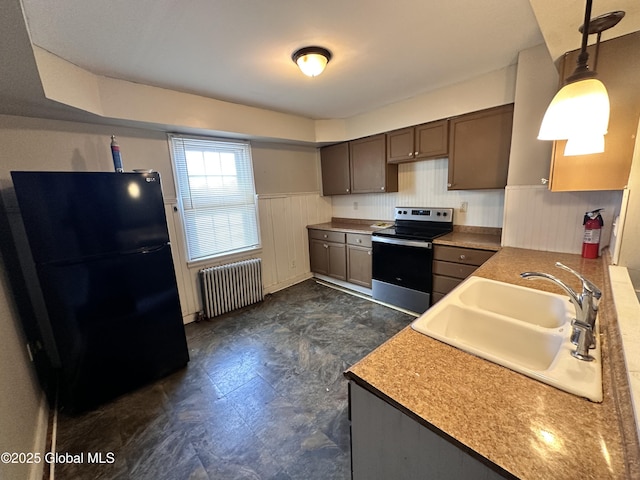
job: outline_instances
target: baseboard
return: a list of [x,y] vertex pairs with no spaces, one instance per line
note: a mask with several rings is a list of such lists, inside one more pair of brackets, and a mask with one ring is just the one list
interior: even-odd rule
[[[47,448],[47,444],[49,429],[49,423],[50,410],[45,392],[41,392],[41,396],[39,404],[35,435],[33,447],[33,452],[40,453],[42,459],[44,458]],[[43,479],[44,472],[45,468],[48,468],[48,463],[44,462],[33,463],[30,470],[28,479],[33,480],[39,480]]]
[[372,292],[371,288],[363,287],[355,284],[330,277],[322,274],[314,273],[313,277],[324,282],[339,286],[350,291],[354,291],[359,293],[370,297],[372,296]]
[[265,286],[264,291],[265,295],[273,293],[282,290],[291,286],[302,282],[313,277],[310,271],[306,273],[290,278],[283,282],[267,286]]
[[419,317],[421,314],[407,310],[403,308],[377,300],[371,296],[371,290],[351,284],[347,282],[343,282],[324,275],[314,274],[316,282],[327,287],[335,289],[351,295],[353,295],[364,299],[404,313],[414,317]]

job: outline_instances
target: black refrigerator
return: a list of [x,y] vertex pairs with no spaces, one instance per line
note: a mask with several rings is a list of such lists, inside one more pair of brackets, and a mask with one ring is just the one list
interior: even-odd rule
[[46,352],[57,378],[59,407],[74,412],[86,410],[184,367],[189,359],[170,245],[159,174],[153,173],[66,172],[13,171],[11,174],[35,272],[34,279],[27,284],[34,291],[33,298],[42,300],[44,308],[36,315]]

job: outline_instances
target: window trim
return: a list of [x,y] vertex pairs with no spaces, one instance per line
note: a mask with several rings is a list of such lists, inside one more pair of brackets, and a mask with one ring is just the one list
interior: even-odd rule
[[[169,151],[172,171],[174,179],[174,184],[176,191],[176,206],[177,212],[180,218],[179,225],[182,243],[183,241],[182,249],[187,266],[192,267],[202,266],[213,263],[222,263],[226,260],[232,260],[249,257],[251,255],[262,251],[262,241],[261,234],[258,195],[255,190],[255,180],[251,147],[251,143],[245,140],[217,137],[213,137],[194,135],[187,135],[175,133],[167,133],[167,140]],[[251,246],[221,253],[206,256],[193,259],[190,258],[189,245],[189,240],[187,236],[187,229],[185,219],[185,213],[180,185],[181,179],[178,166],[175,159],[173,139],[198,140],[205,141],[247,145],[249,148],[248,152],[249,170],[253,187],[254,211],[256,222],[256,227],[257,243]]]

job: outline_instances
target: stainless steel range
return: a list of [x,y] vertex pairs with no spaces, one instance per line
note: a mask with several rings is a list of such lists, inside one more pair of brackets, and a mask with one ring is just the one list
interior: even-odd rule
[[416,313],[422,313],[430,307],[432,287],[433,239],[453,231],[453,209],[445,208],[395,207],[395,226],[387,229],[375,231],[372,235],[373,256],[372,261],[372,294],[374,299],[397,306]]

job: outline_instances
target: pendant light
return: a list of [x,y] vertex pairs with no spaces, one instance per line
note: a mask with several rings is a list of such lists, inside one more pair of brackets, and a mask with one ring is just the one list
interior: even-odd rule
[[301,48],[292,54],[292,59],[298,66],[303,73],[309,77],[313,77],[317,76],[323,72],[328,62],[331,60],[332,56],[331,52],[324,48],[315,46]]
[[592,0],[587,0],[584,23],[580,29],[582,36],[582,42],[576,68],[563,87],[554,97],[547,109],[540,128],[538,139],[545,140],[568,140],[565,149],[565,156],[604,152],[604,137],[608,129],[610,107],[608,93],[603,83],[597,79],[595,70],[590,70],[587,63],[589,57],[587,46],[588,34],[598,33],[598,51],[601,32],[617,24],[625,12],[614,12],[600,16],[593,20],[593,25],[590,24]]

